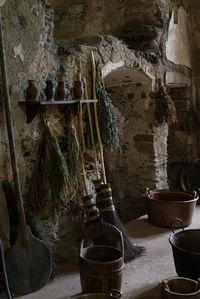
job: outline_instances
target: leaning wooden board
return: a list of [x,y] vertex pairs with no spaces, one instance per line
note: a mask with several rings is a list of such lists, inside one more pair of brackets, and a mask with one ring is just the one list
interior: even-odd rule
[[4,252],[9,249],[10,245],[10,228],[8,210],[6,200],[3,189],[1,182],[0,185],[0,238],[2,242]]
[[10,154],[15,188],[17,203],[19,218],[19,231],[16,243],[12,246],[6,254],[5,259],[7,274],[10,288],[15,295],[24,295],[36,291],[45,285],[49,279],[51,272],[52,264],[50,252],[45,243],[33,236],[29,228],[26,224],[23,202],[19,180],[18,169],[16,161],[15,145],[11,112],[10,104],[10,100],[8,88],[8,84],[6,64],[2,26],[1,13],[0,15],[0,47],[1,67],[3,90],[4,104],[9,144]]

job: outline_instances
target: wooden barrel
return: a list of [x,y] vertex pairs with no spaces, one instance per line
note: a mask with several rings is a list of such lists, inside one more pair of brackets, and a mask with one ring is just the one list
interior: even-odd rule
[[[124,266],[123,245],[122,235],[120,231],[112,225],[105,223],[101,224],[95,224],[89,227],[86,232],[85,239],[82,240],[81,245],[79,262],[80,268],[80,276],[82,291],[84,293],[109,293],[112,289],[116,289],[121,290],[122,278],[122,274]],[[94,240],[94,244],[96,239],[100,240],[101,234],[103,239],[103,245],[95,245],[85,247],[89,240]],[[105,241],[108,237],[109,245],[107,246]],[[115,246],[110,246],[112,239]],[[116,245],[118,242],[118,246]]]

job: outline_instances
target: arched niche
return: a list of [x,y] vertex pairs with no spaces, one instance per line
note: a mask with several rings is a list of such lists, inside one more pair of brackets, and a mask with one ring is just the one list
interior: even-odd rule
[[145,213],[144,203],[141,198],[141,191],[144,191],[147,187],[152,188],[167,188],[167,182],[166,164],[167,160],[167,137],[168,131],[166,125],[159,128],[155,128],[154,123],[154,101],[151,97],[152,87],[152,79],[142,70],[131,68],[127,68],[124,66],[108,72],[102,72],[105,74],[104,79],[105,84],[110,94],[114,112],[116,116],[121,138],[121,152],[112,152],[106,151],[106,165],[108,180],[111,184],[113,192],[113,197],[121,218],[126,221],[136,218]]

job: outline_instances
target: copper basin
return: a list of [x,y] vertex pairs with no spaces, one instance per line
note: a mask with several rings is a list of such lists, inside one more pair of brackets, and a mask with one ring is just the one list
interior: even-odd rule
[[[194,210],[198,199],[196,192],[188,191],[183,192],[181,191],[157,190],[151,190],[147,189],[145,199],[146,199],[146,203],[148,218],[149,222],[154,225],[164,227],[171,227],[172,221],[176,218],[181,218],[184,227],[191,225]],[[180,229],[181,225],[178,221],[174,226],[175,227]]]

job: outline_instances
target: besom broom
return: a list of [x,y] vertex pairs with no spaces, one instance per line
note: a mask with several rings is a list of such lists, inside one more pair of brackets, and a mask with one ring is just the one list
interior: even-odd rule
[[[94,105],[94,110],[95,126],[100,155],[101,164],[102,166],[103,184],[100,184],[98,179],[96,186],[98,186],[96,190],[97,195],[96,200],[96,204],[99,209],[100,213],[100,217],[106,222],[110,223],[116,227],[121,231],[123,235],[124,245],[124,258],[125,262],[131,261],[133,259],[141,255],[144,251],[144,246],[138,246],[132,243],[123,225],[120,220],[115,208],[112,197],[112,190],[110,184],[107,183],[104,161],[103,148],[98,120],[97,105],[95,100]],[[94,56],[93,51],[91,51],[92,75],[93,99],[97,100],[96,89],[96,68]]]
[[[84,207],[85,215],[85,224],[87,228],[90,224],[92,224],[98,222],[100,217],[99,212],[95,204],[94,196],[93,195],[89,193],[87,182],[87,178],[84,163],[85,143],[84,137],[83,124],[83,109],[81,100],[80,99],[79,106],[79,133],[80,153],[80,159],[82,171],[84,187],[84,195],[82,198],[82,202]],[[81,83],[81,74],[79,71],[78,75],[78,79]],[[95,163],[97,166],[97,159],[95,155]],[[89,104],[86,100],[87,106],[88,108]]]

